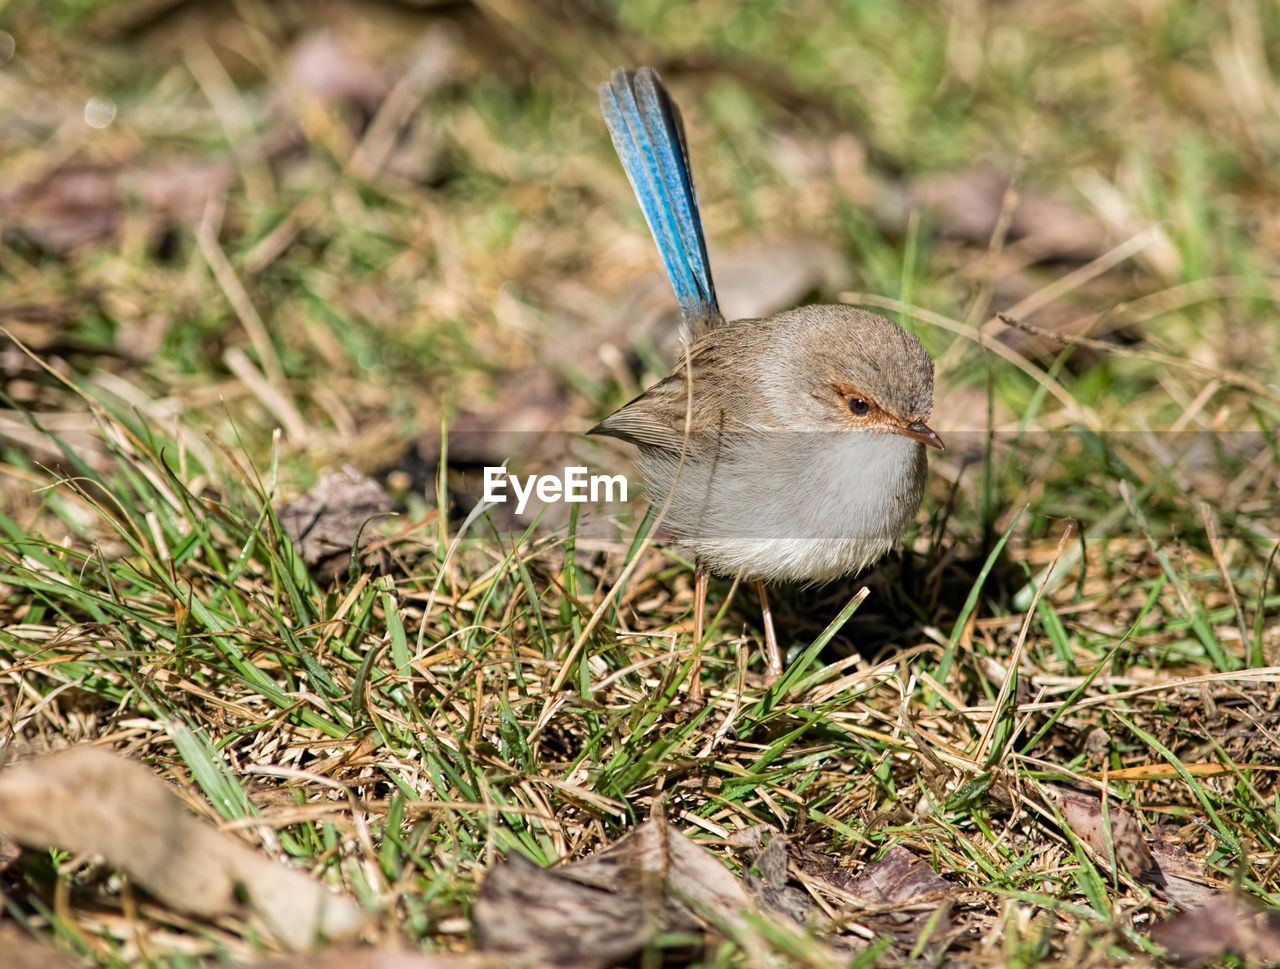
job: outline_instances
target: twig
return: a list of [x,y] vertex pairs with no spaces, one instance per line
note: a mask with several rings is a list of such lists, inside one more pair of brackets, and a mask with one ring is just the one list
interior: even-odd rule
[[1155,351],[1135,349],[1099,339],[1062,333],[1025,322],[1011,315],[1017,307],[1008,314],[998,314],[999,320],[1012,328],[1066,345],[1088,348],[1108,353],[1141,359],[1160,364],[1193,371],[1209,377],[1213,377],[1280,404],[1280,393],[1257,380],[1238,371],[1214,367],[1188,359]]

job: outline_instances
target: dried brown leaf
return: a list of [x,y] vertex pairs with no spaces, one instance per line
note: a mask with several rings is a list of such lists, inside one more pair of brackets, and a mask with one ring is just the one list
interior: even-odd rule
[[1252,965],[1274,965],[1280,962],[1280,910],[1260,911],[1248,901],[1228,895],[1222,895],[1205,905],[1180,914],[1152,927],[1151,939],[1166,950],[1172,959],[1182,965],[1199,966],[1218,961],[1228,955],[1236,955]]
[[3,965],[8,969],[71,969],[77,964],[60,954],[49,945],[33,937],[12,925],[0,925],[0,952],[3,952]]
[[803,890],[788,884],[788,855],[787,838],[776,832],[757,856],[754,864],[760,875],[747,874],[745,878],[746,887],[762,908],[778,913],[799,924],[805,924],[812,908],[812,899]]
[[660,887],[668,866],[666,850],[662,836],[662,827],[653,820],[641,824],[615,842],[583,858],[555,869],[558,873],[583,885],[614,891],[622,890],[631,892],[652,891],[656,885]]
[[142,766],[93,747],[80,746],[10,767],[0,773],[0,829],[23,844],[102,856],[112,866],[128,873],[140,886],[171,907],[205,918],[241,913],[246,906],[264,930],[291,948],[308,948],[320,938],[336,939],[352,935],[364,923],[364,912],[350,899],[334,894],[301,873],[264,858],[239,839],[217,831],[191,815],[166,785]]
[[1183,909],[1191,909],[1204,905],[1218,897],[1227,886],[1223,883],[1217,883],[1203,875],[1203,865],[1191,857],[1184,849],[1161,838],[1152,841],[1149,845],[1159,876],[1160,894]]
[[121,189],[126,199],[141,206],[144,211],[171,221],[190,225],[196,223],[204,214],[208,201],[225,191],[235,177],[235,166],[226,159],[209,160],[190,157],[180,157],[123,170],[121,177]]
[[849,893],[871,905],[904,904],[950,892],[953,886],[936,874],[928,863],[914,855],[902,845],[893,845],[880,860],[868,866],[849,888]]
[[[1109,806],[1106,820],[1103,815],[1101,798],[1093,794],[1084,794],[1059,788],[1050,792],[1070,830],[1103,859],[1111,859],[1113,846],[1115,860],[1121,869],[1136,879],[1159,883],[1159,869],[1156,865],[1139,824],[1134,816],[1124,809],[1114,805]],[[1110,837],[1106,829],[1108,820],[1110,825]]]
[[714,855],[695,843],[673,826],[667,824],[668,887],[675,898],[689,908],[695,915],[710,916],[713,921],[743,930],[747,927],[742,913],[755,909],[742,884]]
[[[843,286],[847,272],[840,250],[829,243],[806,236],[786,235],[757,240],[730,248],[714,250],[711,257],[721,309],[727,319],[756,318],[789,309],[816,291],[833,291]],[[674,361],[681,336],[677,311],[667,278],[655,272],[616,293],[611,311],[589,317],[582,329],[569,338],[548,344],[540,355],[543,366],[555,370],[571,365],[598,379],[610,376],[600,351],[606,345],[624,350],[652,338]]]
[[165,161],[118,165],[69,164],[50,172],[36,182],[0,193],[0,220],[6,237],[17,236],[49,252],[62,253],[114,236],[127,210],[133,209],[152,221],[156,235],[176,223],[191,224],[201,216],[209,199],[225,191],[235,173],[231,163],[221,160],[209,161],[192,158],[176,158]]
[[828,856],[814,853],[803,853],[796,861],[798,868],[807,879],[870,906],[883,906],[887,904],[907,904],[923,899],[933,899],[940,893],[950,892],[953,886],[935,873],[928,863],[918,858],[900,844],[890,847],[882,858],[866,867],[862,874],[857,876]]
[[[992,239],[1005,204],[1005,194],[1010,182],[1009,174],[987,165],[970,169],[932,174],[916,178],[894,192],[886,191],[878,202],[881,218],[891,225],[904,225],[912,208],[922,210],[934,220],[943,236],[984,247]],[[1060,197],[1023,187],[1017,194],[1008,231],[1008,240],[1037,259],[1061,259],[1087,261],[1103,253],[1110,241],[1109,229],[1100,220]]]
[[391,500],[380,484],[348,466],[339,471],[326,475],[307,493],[278,509],[280,523],[306,563],[323,582],[332,579],[346,568],[353,549],[362,549],[376,536],[375,523],[391,513]]
[[1225,763],[1216,762],[1202,763],[1184,763],[1176,765],[1165,762],[1104,771],[1094,771],[1086,775],[1100,779],[1145,781],[1174,779],[1187,774],[1194,777],[1212,777],[1228,774],[1235,774],[1243,771],[1280,772],[1280,764]]
[[825,241],[803,236],[777,236],[756,241],[722,252],[716,251],[712,258],[721,307],[726,319],[745,319],[762,317],[793,307],[815,292],[838,290],[846,284],[848,272],[845,262],[838,248]]
[[556,869],[544,869],[515,852],[490,871],[473,903],[472,916],[477,946],[483,951],[523,957],[528,960],[562,966],[605,967],[640,951],[660,926],[648,918],[644,896],[637,892],[591,887]]
[[[929,864],[900,845],[894,845],[877,861],[869,865],[857,876],[829,855],[800,851],[793,862],[803,881],[830,898],[846,927],[857,921],[872,931],[895,937],[899,946],[913,950],[920,942],[920,932],[927,930],[934,940],[949,935],[954,931],[950,908],[955,887],[937,875]],[[865,942],[865,935],[845,934],[840,942],[860,949]]]
[[651,819],[610,846],[582,860],[556,868],[543,869],[515,853],[489,873],[473,906],[473,919],[479,948],[559,965],[604,967],[639,951],[659,932],[688,931],[700,925],[727,927],[749,939],[755,935],[742,913],[757,909],[740,881],[714,856],[671,825]]

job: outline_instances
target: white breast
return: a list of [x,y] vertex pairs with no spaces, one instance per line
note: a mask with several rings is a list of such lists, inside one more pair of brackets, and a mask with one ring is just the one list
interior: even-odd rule
[[814,434],[781,432],[755,435],[711,456],[696,450],[688,455],[677,476],[678,459],[663,451],[644,449],[639,462],[654,502],[660,507],[676,485],[661,526],[714,573],[753,579],[819,581],[858,571],[876,561],[897,542],[919,506],[927,466],[922,445],[897,435],[853,432]]

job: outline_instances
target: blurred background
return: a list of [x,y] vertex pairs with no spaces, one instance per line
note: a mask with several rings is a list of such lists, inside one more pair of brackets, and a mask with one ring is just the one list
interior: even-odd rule
[[[1278,89],[1273,68],[1280,12],[1267,2],[819,2],[476,0],[470,2],[11,0],[0,7],[0,321],[6,330],[0,440],[12,471],[0,500],[24,529],[37,518],[39,466],[64,462],[67,447],[92,466],[104,447],[95,407],[174,443],[188,477],[221,464],[220,447],[271,473],[273,493],[296,494],[344,464],[372,477],[400,510],[428,514],[445,424],[455,464],[501,464],[537,431],[577,433],[668,371],[678,338],[673,302],[646,229],[599,118],[594,86],[617,64],[658,66],[683,106],[718,285],[728,316],[762,315],[800,302],[842,300],[876,308],[916,330],[939,361],[935,424],[952,446],[932,475],[934,536],[946,518],[954,545],[981,554],[1026,502],[1032,539],[1064,517],[1095,525],[1119,500],[1114,479],[1156,486],[1200,532],[1199,500],[1244,519],[1254,555],[1272,544],[1275,391]],[[1099,447],[1095,436],[1120,432],[1129,440]]]

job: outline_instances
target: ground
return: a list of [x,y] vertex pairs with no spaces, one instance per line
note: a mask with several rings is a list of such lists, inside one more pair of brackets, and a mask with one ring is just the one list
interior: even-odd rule
[[[368,946],[468,956],[483,949],[568,965],[538,928],[567,918],[553,889],[597,871],[585,858],[609,845],[667,893],[662,918],[580,961],[694,964],[1162,964],[1171,958],[1280,962],[1280,933],[1237,907],[1280,903],[1278,485],[1279,12],[1261,0],[1086,2],[591,2],[360,3],[0,1],[0,362],[0,705],[6,725],[0,807],[0,928],[92,966],[265,961],[284,938],[239,898],[204,910],[188,893],[201,868],[168,849],[146,863],[148,814],[130,815],[109,794],[186,803],[179,814],[374,911],[354,936]],[[691,563],[646,535],[643,501],[523,528],[499,509],[472,517],[478,467],[565,451],[624,468],[627,452],[584,443],[580,433],[668,370],[678,341],[674,302],[596,109],[594,87],[618,63],[657,65],[681,103],[723,305],[737,317],[820,299],[872,307],[916,331],[937,362],[934,425],[947,442],[904,548],[866,576],[773,594],[789,672],[765,686],[755,597],[715,580],[701,669],[707,704],[687,703],[693,656]],[[155,776],[71,773],[48,755],[83,743],[141,763]],[[691,898],[722,874],[753,908],[749,920]],[[627,921],[607,904],[564,890],[583,925]],[[511,856],[570,866],[554,882]]]

